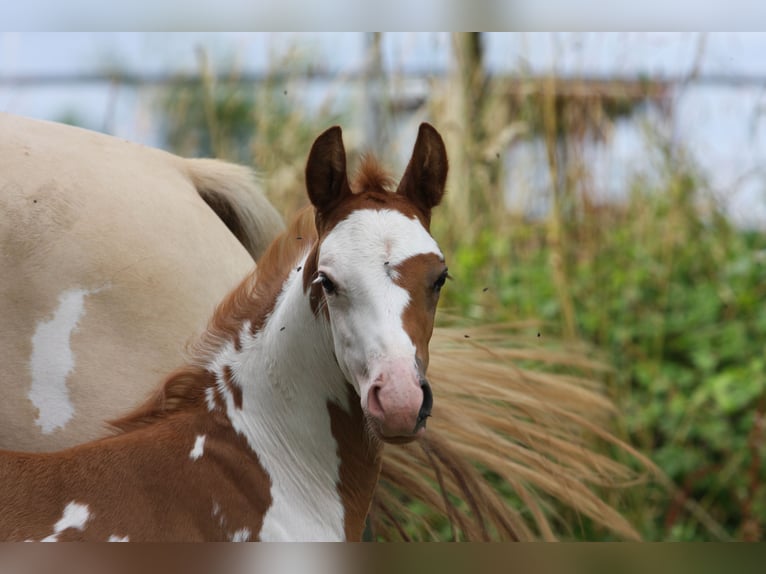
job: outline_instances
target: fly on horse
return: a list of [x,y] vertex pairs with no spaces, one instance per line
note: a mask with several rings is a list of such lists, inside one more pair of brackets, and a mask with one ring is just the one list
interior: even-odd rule
[[434,127],[421,125],[411,158],[395,192],[388,176],[369,158],[352,183],[348,179],[340,128],[331,128],[316,139],[306,163],[306,188],[314,210],[300,213],[291,226],[268,247],[258,266],[218,307],[188,363],[169,376],[149,402],[114,423],[120,432],[113,436],[52,453],[3,452],[0,458],[1,493],[0,538],[8,540],[359,540],[380,471],[382,443],[408,442],[422,434],[433,405],[426,374],[436,306],[447,272],[444,257],[429,232],[431,212],[443,196],[448,164],[444,144]]

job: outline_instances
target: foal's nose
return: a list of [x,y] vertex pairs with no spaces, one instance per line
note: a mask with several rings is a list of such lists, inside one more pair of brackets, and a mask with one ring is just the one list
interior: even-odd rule
[[382,439],[401,442],[414,439],[424,429],[427,419],[431,414],[433,398],[430,386],[421,368],[413,368],[412,362],[400,359],[381,365],[376,369],[380,373],[376,375],[366,393],[364,408],[366,413],[374,423]]
[[412,433],[417,433],[420,429],[425,428],[427,418],[431,416],[431,411],[433,404],[433,397],[429,382],[424,377],[420,377],[420,386],[423,393],[423,401],[419,410],[415,427]]

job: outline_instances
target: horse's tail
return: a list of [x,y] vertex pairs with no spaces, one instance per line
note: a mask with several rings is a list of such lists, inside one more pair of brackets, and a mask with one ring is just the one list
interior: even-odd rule
[[283,219],[263,193],[253,171],[246,167],[214,159],[184,159],[187,173],[202,199],[210,206],[256,261],[279,232],[284,229]]
[[[531,345],[511,338],[507,331],[484,327],[470,329],[436,328],[431,344],[430,376],[435,396],[433,415],[424,439],[407,446],[385,448],[381,480],[371,512],[372,533],[384,539],[518,540],[567,538],[587,516],[593,525],[624,539],[639,539],[638,533],[617,508],[620,488],[637,483],[644,474],[661,474],[654,465],[607,429],[616,412],[612,403],[593,380],[593,375],[604,372],[603,366],[578,354]],[[631,460],[640,473],[614,459]]]

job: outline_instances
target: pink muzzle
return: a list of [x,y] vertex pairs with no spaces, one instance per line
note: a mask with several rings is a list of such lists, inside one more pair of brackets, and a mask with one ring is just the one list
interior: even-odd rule
[[376,376],[368,391],[366,412],[383,440],[411,440],[424,431],[427,418],[430,416],[433,400],[429,383],[412,361],[392,363]]

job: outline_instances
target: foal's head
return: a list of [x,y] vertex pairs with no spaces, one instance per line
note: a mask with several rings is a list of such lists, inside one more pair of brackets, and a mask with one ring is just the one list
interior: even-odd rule
[[346,158],[340,127],[331,128],[318,137],[310,152],[306,172],[308,194],[316,210],[316,221],[319,238],[306,266],[304,281],[316,312],[327,315],[331,327],[335,354],[340,369],[359,395],[362,408],[374,434],[387,442],[410,441],[423,430],[432,405],[431,390],[425,375],[429,359],[428,349],[440,290],[447,276],[447,267],[439,247],[429,232],[431,211],[442,199],[447,173],[446,149],[438,132],[429,124],[422,123],[410,161],[395,193],[386,189],[387,181],[373,165],[367,163],[353,191],[347,179]]

